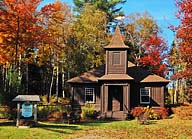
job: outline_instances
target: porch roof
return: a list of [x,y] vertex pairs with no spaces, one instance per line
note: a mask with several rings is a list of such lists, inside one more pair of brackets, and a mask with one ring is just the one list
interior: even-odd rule
[[133,78],[126,74],[108,74],[106,75],[105,75],[98,79],[99,80],[133,80]]

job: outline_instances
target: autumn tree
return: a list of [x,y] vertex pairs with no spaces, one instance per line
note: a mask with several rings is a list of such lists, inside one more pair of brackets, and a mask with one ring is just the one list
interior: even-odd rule
[[184,102],[186,98],[185,99],[186,95],[185,91],[186,87],[186,83],[184,78],[181,78],[174,75],[176,75],[185,67],[185,63],[182,62],[179,49],[178,47],[178,43],[177,43],[176,39],[174,39],[170,53],[168,59],[169,69],[171,74],[170,78],[172,81],[173,93],[172,97],[174,98],[172,100],[173,104],[182,103]]
[[129,60],[133,62],[137,62],[135,63],[138,64],[137,61],[140,58],[144,55],[143,45],[146,40],[152,35],[157,35],[160,30],[156,22],[150,14],[146,12],[142,13],[133,13],[125,17],[125,20],[124,18],[122,23],[121,21],[120,23],[123,29],[123,31],[126,37],[125,39],[125,43],[128,45],[129,45],[131,51],[130,52]]
[[94,67],[100,65],[104,62],[104,52],[102,47],[106,44],[107,39],[106,30],[106,14],[100,10],[96,10],[92,5],[88,4],[86,4],[84,9],[80,12],[80,15],[76,20],[73,27],[73,34],[72,34],[70,39],[68,42],[70,46],[68,50],[68,59],[70,70],[72,73],[77,74]]
[[165,73],[165,72],[167,69],[167,65],[165,63],[165,58],[167,58],[167,45],[165,40],[160,37],[156,36],[149,36],[149,37],[144,43],[143,48],[144,52],[144,56],[139,59],[139,64],[145,68],[146,68],[153,73],[154,73],[163,77],[164,77]]
[[170,78],[173,80],[174,84],[174,88],[175,102],[179,102],[190,101],[192,100],[192,86],[192,61],[192,45],[191,47],[192,39],[192,34],[191,36],[192,26],[191,24],[192,20],[192,10],[191,6],[192,2],[191,0],[185,1],[187,0],[177,0],[178,12],[175,16],[181,21],[179,26],[177,27],[171,28],[176,34],[175,45],[173,45],[170,57],[169,56],[170,63],[174,71],[173,73],[174,75]]
[[189,79],[191,79],[192,77],[192,41],[192,33],[191,35],[192,29],[192,9],[191,4],[192,6],[192,0],[178,0],[177,3],[177,4],[179,8],[177,16],[181,21],[181,24],[177,27],[176,34],[178,39],[177,39],[179,47],[181,59],[186,65],[186,66],[181,72],[176,75],[182,77]]
[[[50,90],[49,89],[50,96],[53,89],[53,85],[54,81],[56,85],[55,89],[56,95],[57,97],[59,93],[59,75],[62,75],[62,81],[61,79],[62,89],[64,91],[64,72],[67,67],[68,69],[67,62],[68,48],[67,44],[67,40],[68,40],[72,30],[72,14],[71,14],[69,6],[68,6],[64,3],[58,1],[54,3],[59,6],[61,7],[56,11],[42,18],[46,18],[42,21],[46,22],[44,24],[44,31],[49,34],[49,39],[52,41],[44,42],[42,47],[38,50],[38,54],[39,58],[38,64],[43,65],[51,65],[52,74]],[[53,79],[55,78],[56,80]],[[63,93],[64,96],[64,92]]]
[[[49,37],[47,33],[43,31],[43,23],[42,16],[49,14],[54,11],[56,11],[59,7],[53,4],[43,7],[41,10],[37,11],[37,9],[41,1],[42,0],[29,0],[25,1],[21,0],[2,0],[0,8],[0,39],[1,37],[0,49],[1,53],[0,54],[1,59],[0,63],[4,66],[2,73],[4,74],[4,92],[19,92],[19,87],[23,78],[27,78],[27,68],[29,63],[34,62],[36,55],[35,50],[40,47],[43,41],[49,41]],[[25,91],[27,92],[27,87],[25,87]]]
[[[5,65],[5,64],[10,66],[10,72],[5,75],[9,75],[9,83],[10,85],[14,83],[12,77],[18,75],[18,79],[17,77],[18,84],[21,80],[22,75],[21,70],[21,61],[26,59],[25,55],[26,57],[27,50],[36,46],[40,39],[39,32],[40,34],[40,28],[37,24],[38,20],[37,21],[35,10],[37,7],[40,1],[39,0],[31,1],[27,1],[25,2],[21,0],[3,0],[1,4],[2,4],[0,11],[0,22],[1,20],[0,27],[0,31],[2,41],[0,49],[1,53],[1,58],[5,59],[0,62]],[[5,72],[8,72],[8,68],[7,71]]]

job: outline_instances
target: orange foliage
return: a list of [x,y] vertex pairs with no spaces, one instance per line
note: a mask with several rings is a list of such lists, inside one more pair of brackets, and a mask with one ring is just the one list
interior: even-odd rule
[[26,0],[28,1],[22,0],[2,0],[2,8],[0,8],[0,63],[11,62],[19,61],[18,60],[19,56],[21,56],[25,58],[34,59],[33,55],[28,54],[30,49],[32,49],[40,47],[43,41],[44,42],[49,43],[51,40],[47,32],[44,31],[43,25],[45,24],[43,19],[51,13],[56,11],[60,9],[61,7],[61,3],[59,2],[55,2],[57,3],[47,5],[44,7],[39,11],[37,11],[37,8],[42,0]]

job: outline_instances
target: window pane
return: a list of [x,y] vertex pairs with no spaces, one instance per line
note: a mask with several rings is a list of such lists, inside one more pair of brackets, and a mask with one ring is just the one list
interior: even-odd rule
[[89,102],[94,103],[95,100],[93,99],[95,98],[94,95],[95,95],[94,92],[94,88],[85,88],[85,102]]
[[140,103],[144,103],[147,104],[145,103],[150,103],[150,88],[141,88],[140,91]]
[[141,98],[141,102],[149,102],[149,96],[142,96]]
[[86,101],[91,102],[95,101],[93,99],[93,95],[86,95]]
[[149,95],[149,91],[147,90],[143,91],[141,93],[142,96],[146,96],[147,95],[148,96]]

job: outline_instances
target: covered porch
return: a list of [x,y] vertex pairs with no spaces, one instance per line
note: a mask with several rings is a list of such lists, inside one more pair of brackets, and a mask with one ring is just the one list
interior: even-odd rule
[[127,116],[128,112],[130,109],[130,85],[127,83],[103,83],[101,87],[101,117],[104,118],[121,119],[125,119]]

